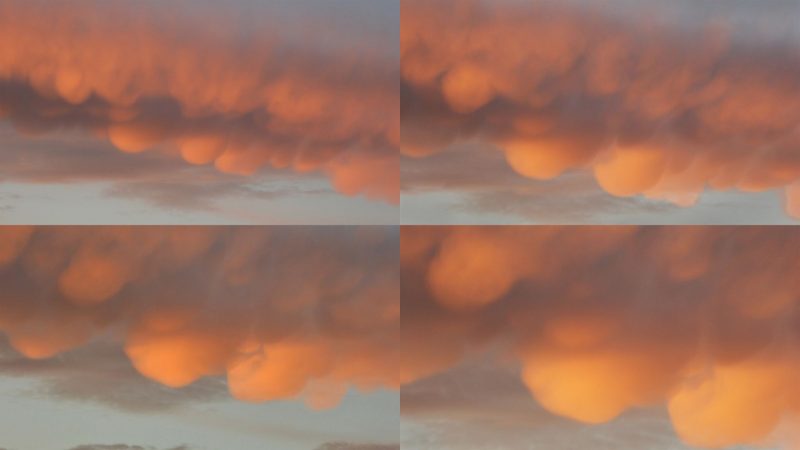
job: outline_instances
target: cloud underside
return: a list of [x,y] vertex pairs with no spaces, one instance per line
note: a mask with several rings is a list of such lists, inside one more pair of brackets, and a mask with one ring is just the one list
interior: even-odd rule
[[455,380],[460,393],[453,397],[444,389],[428,388],[427,394],[409,397],[417,384],[479,357],[506,368],[538,405],[551,414],[588,425],[605,424],[639,408],[664,408],[677,435],[689,446],[717,449],[734,445],[796,445],[799,436],[792,432],[800,406],[800,399],[794,381],[800,372],[800,362],[797,358],[798,262],[795,256],[800,245],[800,234],[791,228],[657,227],[452,227],[409,227],[402,230],[402,348],[403,408],[412,416],[440,411],[440,420],[455,422],[480,414],[480,408],[499,409],[538,420],[532,404],[495,402],[508,396],[488,380],[485,387],[499,396],[465,403],[465,391],[478,390],[482,384]]
[[[592,2],[527,2],[448,0],[434,3],[412,0],[402,4],[401,53],[402,154],[420,159],[464,143],[481,143],[489,151],[501,151],[509,167],[524,177],[539,180],[554,179],[569,171],[586,171],[606,193],[620,197],[640,195],[685,206],[693,205],[704,190],[785,191],[787,212],[797,217],[800,169],[798,124],[800,120],[797,45],[791,36],[777,38],[760,29],[752,30],[733,19],[730,6],[701,6],[686,2],[674,7],[692,20],[664,20],[653,2],[624,7],[623,2]],[[479,168],[471,173],[477,182],[486,176]]]
[[399,118],[396,63],[386,56],[381,39],[363,41],[371,44],[346,45],[353,37],[332,25],[317,27],[315,33],[302,40],[276,25],[254,24],[252,15],[278,21],[278,6],[244,7],[221,11],[211,3],[160,5],[156,2],[59,4],[15,1],[4,3],[0,20],[0,113],[22,133],[37,134],[72,128],[108,142],[124,153],[156,152],[187,165],[207,165],[223,173],[248,176],[268,168],[303,173],[315,172],[326,175],[339,193],[397,202],[399,194],[398,150]]
[[[38,374],[44,381],[41,394],[77,400],[98,401],[131,410],[154,410],[166,403],[216,399],[227,389],[234,398],[253,402],[298,398],[314,409],[334,408],[349,389],[395,388],[399,385],[394,364],[399,323],[399,292],[396,260],[397,232],[392,227],[297,227],[285,228],[209,227],[93,227],[64,228],[2,227],[0,231],[0,326],[14,352],[0,360],[0,372],[11,375]],[[92,381],[92,387],[67,375],[71,370],[94,366],[98,369],[84,381]],[[128,389],[114,389],[116,378],[129,380]],[[180,390],[158,392],[159,385]],[[150,393],[133,399],[138,391]]]

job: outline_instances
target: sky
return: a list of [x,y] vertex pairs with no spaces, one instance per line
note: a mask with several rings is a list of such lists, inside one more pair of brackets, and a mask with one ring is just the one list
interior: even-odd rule
[[291,450],[398,450],[399,390],[397,359],[399,330],[398,229],[394,227],[0,227],[0,448],[11,450],[261,450],[268,447]]
[[615,0],[524,1],[510,0],[403,0],[401,7],[401,160],[402,222],[409,224],[466,223],[547,223],[552,224],[795,223],[800,214],[800,164],[797,156],[800,109],[798,78],[800,73],[798,19],[800,1],[723,0],[670,2]]
[[[395,1],[340,0],[334,5],[324,0],[276,1],[235,0],[110,2],[87,0],[65,3],[11,0],[0,4],[0,223],[73,223],[88,224],[151,223],[337,224],[344,223],[385,224],[398,223],[399,181],[398,156],[399,128],[399,4]],[[63,213],[70,204],[73,214]]]
[[800,308],[797,277],[800,231],[794,227],[648,227],[626,226],[570,227],[408,227],[401,229],[402,340],[401,447],[420,450],[448,449],[573,450],[589,448],[623,450],[758,449],[795,450],[800,444],[797,428],[800,399],[797,388]]

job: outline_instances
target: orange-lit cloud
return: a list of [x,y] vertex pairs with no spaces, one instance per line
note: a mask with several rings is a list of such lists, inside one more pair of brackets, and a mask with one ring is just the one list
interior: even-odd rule
[[794,228],[740,227],[407,227],[401,232],[402,325],[402,382],[411,383],[452,369],[464,361],[485,354],[496,356],[496,364],[518,367],[518,376],[537,403],[553,414],[586,424],[608,423],[627,411],[659,406],[667,411],[677,434],[689,445],[705,448],[722,448],[735,445],[778,445],[786,449],[798,443],[784,434],[785,427],[795,425],[800,408],[800,393],[793,382],[800,373],[798,354],[798,282],[800,235]]
[[[0,2],[0,116],[10,120],[23,133],[37,133],[59,128],[79,128],[108,141],[124,153],[159,151],[192,165],[210,165],[224,173],[248,176],[266,167],[326,174],[340,193],[399,202],[398,144],[399,132],[398,65],[393,47],[385,48],[384,39],[366,37],[377,19],[368,15],[358,26],[346,26],[342,20],[325,21],[306,12],[311,6],[253,5],[244,2],[223,7],[213,2],[107,2],[87,0],[67,3],[6,0]],[[314,31],[300,35],[296,30],[299,26]]]
[[[574,170],[591,173],[599,186],[611,195],[625,197],[639,195],[684,206],[693,205],[704,190],[786,191],[788,213],[799,218],[794,184],[800,180],[799,136],[796,125],[800,122],[799,43],[793,36],[776,38],[758,27],[735,20],[735,5],[678,2],[674,5],[658,5],[654,2],[635,2],[463,0],[436,1],[404,0],[401,11],[402,133],[401,153],[420,159],[461,143],[480,142],[499,149],[514,172],[531,179],[548,180]],[[658,12],[671,7],[679,11],[679,20]]]
[[399,291],[396,254],[398,243],[397,229],[377,227],[316,228],[134,227],[61,227],[21,228],[1,227],[0,232],[0,329],[15,350],[30,359],[46,359],[97,341],[116,343],[139,373],[168,387],[182,388],[206,377],[224,376],[233,397],[252,402],[301,398],[312,408],[322,409],[336,406],[349,389],[396,388],[399,384],[396,361],[399,326]]

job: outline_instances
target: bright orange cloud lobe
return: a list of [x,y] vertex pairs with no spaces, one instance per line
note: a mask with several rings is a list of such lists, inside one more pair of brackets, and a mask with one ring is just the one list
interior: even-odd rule
[[519,378],[539,405],[554,414],[588,424],[608,423],[630,409],[656,406],[667,410],[677,434],[688,444],[703,448],[722,448],[738,445],[769,445],[792,449],[799,443],[785,433],[787,427],[795,426],[800,407],[798,343],[798,308],[800,232],[793,228],[755,227],[405,227],[401,234],[403,383],[410,383],[453,368],[469,358],[493,355],[497,363],[519,367]]
[[397,388],[396,352],[399,329],[399,290],[396,257],[398,235],[393,228],[235,227],[56,227],[26,228],[0,227],[0,328],[14,348],[28,358],[45,359],[104,338],[118,343],[140,374],[176,389],[208,376],[225,376],[232,396],[247,402],[301,398],[314,408],[334,407],[349,389]]

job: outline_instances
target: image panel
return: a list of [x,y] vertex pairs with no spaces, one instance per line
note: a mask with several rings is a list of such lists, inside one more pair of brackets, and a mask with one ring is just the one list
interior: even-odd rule
[[251,0],[101,1],[1,0],[0,5],[0,224],[396,224],[399,219],[399,3],[395,0],[331,0],[259,1]]
[[18,227],[0,226],[0,448],[11,450],[399,450],[399,382],[396,364],[399,341],[398,227]]
[[620,226],[598,227],[406,227],[401,230],[402,339],[401,448],[416,450],[464,449],[635,450],[763,449],[790,450],[797,448],[800,404],[796,381],[800,373],[800,277],[800,229],[795,227],[694,227]]
[[795,224],[800,216],[800,81],[800,35],[797,24],[800,2],[609,0],[401,0],[401,161],[403,224]]

